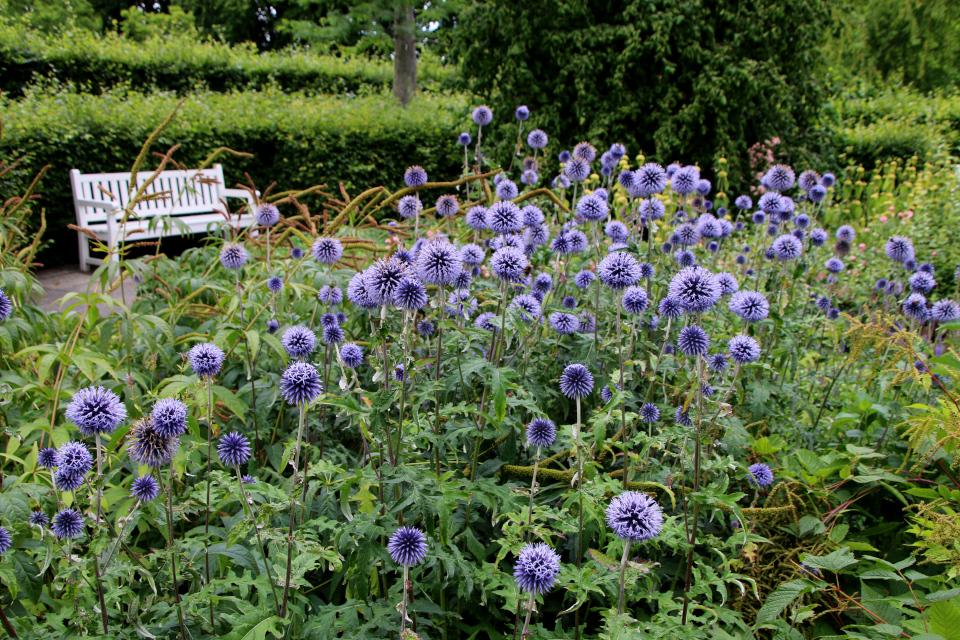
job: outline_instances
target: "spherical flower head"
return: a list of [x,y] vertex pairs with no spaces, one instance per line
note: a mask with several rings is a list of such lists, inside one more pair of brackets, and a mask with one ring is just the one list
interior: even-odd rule
[[622,300],[622,305],[625,311],[632,314],[639,314],[646,310],[649,306],[649,297],[646,290],[641,286],[634,285],[629,287],[624,290]]
[[561,301],[561,306],[567,309],[575,309],[578,303],[576,298],[572,296],[565,296]]
[[299,259],[303,258],[304,253],[302,249],[298,247],[293,247],[290,251],[290,257],[295,260],[299,260]]
[[903,304],[903,312],[909,317],[921,321],[926,320],[929,312],[926,306],[927,302],[926,297],[918,293],[913,293],[907,297]]
[[30,524],[42,527],[49,525],[49,518],[45,512],[37,510],[32,512],[28,517],[28,521]]
[[0,322],[4,321],[9,318],[13,310],[13,305],[11,301],[4,291],[0,287]]
[[392,534],[387,545],[387,549],[394,562],[402,566],[409,567],[419,564],[425,559],[428,548],[425,534],[420,529],[412,527],[402,527]]
[[226,269],[237,270],[243,267],[248,257],[246,250],[240,245],[227,245],[222,248],[220,254],[220,262]]
[[257,484],[258,482],[257,478],[247,474],[241,475],[241,482],[244,484]]
[[774,215],[786,210],[786,206],[784,203],[784,197],[775,191],[771,191],[762,195],[759,201],[758,205],[761,210],[769,214]]
[[291,358],[302,359],[307,357],[313,352],[316,342],[316,336],[313,331],[303,326],[294,326],[287,330],[282,336],[281,343]]
[[840,316],[840,310],[837,308],[830,308],[827,313],[827,318],[830,320],[837,320]]
[[824,187],[829,188],[833,186],[836,182],[836,177],[831,173],[825,173],[821,179],[821,183]]
[[[402,281],[410,277],[410,269],[407,264],[395,257],[379,260],[370,266],[364,273],[364,288],[368,298],[379,305],[385,305],[391,303],[395,291]],[[430,244],[437,244],[442,241],[438,241]]]
[[815,303],[818,308],[822,311],[827,312],[831,307],[831,301],[828,297],[824,296],[818,298]]
[[746,195],[740,195],[735,199],[734,204],[736,207],[742,210],[748,210],[752,209],[753,205],[752,199]]
[[919,270],[910,276],[909,281],[910,291],[917,293],[928,294],[936,287],[936,281],[930,274]]
[[684,308],[681,302],[675,298],[667,296],[661,300],[658,306],[658,311],[660,316],[670,319],[677,319],[683,314]]
[[343,344],[340,350],[340,357],[346,367],[354,368],[358,367],[363,361],[363,351],[359,346],[352,342]]
[[745,322],[758,322],[768,317],[769,313],[769,302],[761,292],[744,290],[733,293],[727,307],[735,314],[742,318]]
[[755,463],[748,468],[748,483],[752,486],[761,488],[770,486],[773,482],[774,477],[772,471],[766,464],[760,463]]
[[576,208],[576,213],[578,217],[587,222],[598,222],[606,218],[609,212],[609,207],[606,201],[594,193],[588,194],[579,199]]
[[692,166],[685,166],[675,172],[672,177],[671,182],[673,190],[677,193],[685,196],[694,193],[699,182],[700,178],[700,173],[699,168]]
[[580,182],[586,179],[590,173],[590,165],[589,161],[579,158],[573,158],[564,165],[564,175],[571,181],[576,182]]
[[839,259],[834,257],[827,260],[825,264],[825,268],[831,273],[839,273],[843,271],[845,267],[844,263]]
[[268,279],[267,283],[267,287],[270,292],[276,293],[280,292],[283,288],[284,284],[283,279],[277,276],[273,276]]
[[402,309],[409,311],[415,311],[421,309],[427,304],[428,300],[426,288],[420,280],[412,277],[406,277],[398,284],[394,290],[392,298],[393,304]]
[[497,184],[495,192],[497,196],[501,200],[511,200],[517,197],[519,192],[515,183],[507,178]]
[[702,313],[713,307],[719,300],[721,296],[721,287],[712,273],[700,267],[692,266],[682,270],[673,277],[669,286],[669,297],[678,301],[687,313]]
[[134,498],[143,503],[150,502],[157,498],[159,494],[159,486],[157,480],[152,476],[147,475],[136,478],[131,485],[131,494]]
[[456,317],[470,317],[477,306],[477,300],[473,298],[468,290],[453,290],[447,298],[447,305],[446,310],[449,315]]
[[167,437],[159,433],[150,419],[144,419],[137,422],[132,428],[127,438],[128,452],[131,458],[142,465],[157,468],[168,464],[179,448],[179,439],[175,437]]
[[763,179],[764,185],[773,190],[781,192],[786,191],[793,187],[796,181],[796,176],[792,168],[786,165],[778,164],[770,168],[765,175]]
[[318,397],[323,391],[323,387],[320,375],[312,364],[304,362],[295,362],[288,367],[281,376],[280,388],[282,397],[291,405],[305,405],[310,403]]
[[586,334],[593,334],[596,326],[596,319],[594,315],[586,313],[581,315],[578,319],[577,333]]
[[472,141],[470,134],[466,132],[461,132],[458,137],[458,144],[465,147],[470,145]]
[[514,283],[521,282],[529,265],[529,261],[523,251],[512,247],[507,246],[495,252],[491,258],[490,263],[491,271],[501,280]]
[[55,487],[61,491],[75,491],[83,485],[86,479],[86,474],[75,473],[65,469],[57,469],[53,475],[53,482]]
[[782,261],[792,260],[798,258],[801,254],[803,250],[803,245],[797,238],[789,234],[785,234],[778,237],[771,246],[777,258]]
[[[603,403],[609,403],[613,398],[613,390],[610,385],[605,385],[601,390],[600,395]],[[621,390],[619,384],[614,384],[613,387],[617,389],[617,390]]]
[[580,142],[575,145],[573,151],[573,158],[584,160],[589,163],[594,161],[596,159],[597,151],[595,147],[588,142]]
[[765,223],[766,219],[766,215],[764,211],[758,210],[752,214],[751,220],[755,224],[761,224]]
[[727,272],[722,272],[715,274],[715,278],[721,289],[721,296],[725,296],[730,295],[738,290],[739,284],[736,278],[731,274]]
[[479,329],[491,332],[497,331],[497,326],[492,322],[496,317],[495,312],[484,312],[479,315],[474,322],[474,325]]
[[472,112],[472,119],[474,123],[482,127],[491,123],[492,122],[493,114],[491,109],[485,105],[482,105],[475,108]]
[[696,190],[695,188],[697,194],[705,198],[709,194],[712,189],[712,185],[710,181],[706,179],[701,179],[697,183]]
[[345,338],[345,331],[337,324],[324,327],[321,336],[322,342],[326,345],[337,345],[343,342]]
[[521,231],[523,227],[523,222],[519,207],[514,203],[507,200],[502,200],[493,204],[487,212],[486,217],[487,224],[492,231],[498,234],[504,234],[515,233]]
[[633,197],[648,198],[653,195],[661,192],[666,188],[668,180],[666,172],[662,166],[656,163],[646,163],[635,171],[635,178],[630,188],[624,185]]
[[798,179],[798,185],[803,191],[808,192],[815,186],[819,185],[821,178],[815,171],[807,169],[801,173]]
[[676,407],[674,418],[677,425],[684,426],[693,426],[693,419],[690,414],[693,407],[687,407],[685,411],[684,406]]
[[882,292],[888,284],[888,280],[884,278],[879,278],[874,285],[874,290]]
[[569,335],[575,333],[579,326],[579,318],[572,314],[555,312],[550,315],[549,320],[551,325],[556,332],[562,335]]
[[421,320],[417,325],[417,330],[418,334],[424,337],[427,337],[431,335],[435,332],[435,327],[434,323],[428,320]]
[[728,351],[732,359],[739,364],[747,364],[756,360],[760,357],[761,351],[760,346],[754,338],[744,335],[736,335],[728,341]]
[[560,557],[554,550],[544,543],[532,543],[525,546],[519,554],[514,570],[514,578],[523,593],[544,594],[553,589],[556,579],[560,572]]
[[569,398],[582,398],[590,394],[594,387],[594,380],[593,376],[587,367],[582,364],[574,363],[566,366],[560,377],[559,384],[561,392]]
[[516,118],[521,121],[525,121],[529,118],[530,114],[529,108],[525,105],[521,105],[516,108],[515,113]]
[[621,290],[636,284],[640,281],[640,270],[638,261],[631,255],[621,251],[608,254],[599,264],[597,271],[602,282],[608,287],[614,290]]
[[39,451],[37,462],[39,466],[46,468],[51,468],[57,466],[56,458],[57,454],[57,450],[51,447],[50,448],[46,448]]
[[221,437],[217,447],[218,455],[222,464],[227,467],[239,466],[246,463],[251,456],[251,447],[248,439],[238,432],[234,431]]
[[66,508],[61,510],[55,515],[51,526],[51,530],[58,539],[67,539],[76,537],[81,533],[84,527],[84,518],[76,509],[70,508]]
[[398,211],[403,219],[410,219],[416,217],[422,209],[422,204],[418,197],[411,195],[401,197],[397,204]]
[[540,273],[535,278],[532,285],[532,290],[545,294],[551,290],[553,282],[550,274],[544,273]]
[[551,184],[551,188],[564,190],[570,187],[570,179],[566,175],[560,174],[552,180]]
[[913,272],[917,270],[917,262],[913,259],[909,259],[903,263],[904,269],[909,272]]
[[811,231],[810,234],[811,245],[815,247],[819,247],[825,244],[828,238],[828,234],[824,229],[820,228],[816,228]]
[[935,302],[931,310],[931,318],[936,321],[942,323],[960,319],[960,307],[952,300],[945,299]]
[[923,263],[918,266],[917,270],[934,276],[935,271],[935,267],[930,263]]
[[270,227],[276,224],[279,220],[280,216],[279,211],[276,206],[268,203],[262,203],[256,208],[255,217],[258,225]]
[[427,174],[423,167],[416,165],[407,168],[404,173],[404,181],[407,187],[420,187],[428,181]]
[[802,229],[806,229],[810,224],[810,219],[807,214],[801,213],[795,217],[793,221],[796,226]]
[[592,282],[596,279],[596,275],[591,271],[584,270],[579,272],[578,272],[574,278],[574,284],[581,289],[585,289],[589,287]]
[[326,264],[334,264],[343,256],[343,248],[341,242],[335,238],[317,238],[312,246],[312,253],[314,257],[319,263]]
[[347,291],[347,297],[352,303],[362,308],[371,309],[379,306],[377,303],[370,299],[366,292],[365,283],[365,272],[358,272],[353,276],[348,284]]
[[796,238],[803,243],[805,237],[805,233],[803,229],[797,228],[789,232]]
[[885,253],[891,259],[897,262],[904,263],[914,258],[914,250],[912,242],[908,237],[896,235],[890,238],[885,245]]
[[707,238],[719,238],[722,234],[722,229],[720,223],[714,215],[707,213],[705,213],[698,218],[696,226],[701,236]]
[[70,441],[62,445],[56,452],[55,465],[59,470],[84,477],[93,469],[93,457],[87,448],[83,443],[75,441]]
[[812,188],[811,188],[808,194],[810,201],[816,204],[821,202],[825,199],[827,194],[827,190],[824,186],[820,185],[816,185]]
[[538,149],[542,149],[546,147],[548,143],[548,136],[542,129],[535,129],[529,133],[527,137],[527,143],[531,148]]
[[708,367],[712,372],[721,373],[728,367],[728,361],[726,355],[722,353],[718,353],[712,356],[711,356],[708,362]]
[[853,227],[849,225],[843,225],[838,228],[835,235],[837,239],[844,240],[848,242],[852,242],[855,238],[855,231]]
[[330,287],[329,298],[327,302],[332,306],[339,305],[343,300],[343,293],[339,286],[334,285]]
[[540,303],[536,298],[529,294],[522,294],[515,297],[509,306],[509,309],[514,309],[518,310],[522,321],[529,323],[540,316],[542,312],[542,308]]
[[646,403],[641,407],[640,414],[641,419],[644,423],[651,424],[656,423],[660,418],[660,412],[657,406],[651,403]]
[[735,263],[739,265],[745,265],[747,260],[745,255],[741,254],[738,254],[735,259]]
[[127,418],[127,412],[125,406],[115,393],[102,387],[89,387],[80,390],[74,395],[65,412],[67,418],[77,426],[81,434],[88,436],[112,433],[121,422]]
[[548,447],[552,445],[556,438],[556,425],[550,420],[539,416],[526,426],[526,430],[528,443],[532,446],[543,447]]
[[701,356],[705,355],[709,349],[710,341],[709,335],[701,327],[694,325],[690,325],[681,330],[677,340],[677,345],[683,355],[690,356]]
[[640,542],[652,539],[659,536],[663,528],[664,519],[661,509],[654,499],[644,493],[632,491],[626,491],[613,499],[606,510],[606,521],[618,538],[632,542]]
[[665,206],[659,199],[653,198],[649,198],[641,201],[639,208],[641,219],[645,221],[656,221],[662,218],[666,211]]
[[195,374],[201,377],[210,377],[215,375],[220,372],[224,357],[224,352],[218,347],[211,343],[200,343],[191,348],[187,355],[187,358]]
[[165,398],[160,400],[154,405],[150,418],[157,432],[164,437],[177,437],[186,432],[188,409],[186,404],[175,398]]

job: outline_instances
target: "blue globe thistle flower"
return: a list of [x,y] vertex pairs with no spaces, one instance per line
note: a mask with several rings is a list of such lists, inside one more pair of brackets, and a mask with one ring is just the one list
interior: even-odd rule
[[673,244],[669,241],[661,243],[660,250],[662,254],[669,254],[673,249]]
[[241,482],[244,484],[257,484],[258,482],[257,478],[247,474],[241,475]]
[[632,314],[639,314],[646,310],[649,306],[649,297],[646,290],[641,286],[629,286],[624,290],[622,300],[622,305],[625,311]]
[[309,404],[323,392],[323,387],[319,373],[313,365],[305,362],[295,362],[288,367],[281,376],[281,394],[290,405],[298,405]]
[[4,321],[9,318],[13,310],[13,304],[1,287],[0,290],[0,322]]
[[745,271],[745,275],[749,277],[754,275],[755,273],[753,269],[751,268],[749,268]]
[[744,223],[741,221],[737,221],[733,228],[737,231],[742,231],[745,227]]
[[641,201],[639,208],[641,219],[656,221],[662,218],[666,211],[665,205],[659,199],[653,198],[649,198]]
[[669,179],[672,179],[675,174],[681,169],[680,165],[676,163],[670,163],[666,168],[666,173]]
[[914,258],[914,250],[912,242],[908,237],[896,235],[890,238],[885,245],[885,253],[891,259],[897,262],[904,263]]
[[455,317],[469,317],[476,310],[477,304],[477,300],[471,297],[470,291],[464,290],[454,290],[449,295],[447,299],[448,306],[446,308],[448,314]]
[[418,334],[424,337],[427,337],[433,334],[435,330],[435,326],[434,323],[428,320],[421,320],[417,325],[417,330]]
[[744,335],[736,335],[728,341],[728,351],[732,359],[739,364],[747,364],[756,360],[760,357],[761,351],[760,346],[754,338]]
[[590,173],[590,165],[589,161],[579,158],[573,158],[564,165],[564,175],[570,180],[574,182],[580,182],[586,179]]
[[785,210],[785,206],[783,200],[783,196],[774,191],[771,191],[763,194],[760,198],[758,205],[761,210],[769,214],[777,214]]
[[504,179],[498,183],[495,190],[496,196],[502,200],[512,200],[517,197],[519,192],[515,183],[508,179]]
[[343,250],[342,243],[337,238],[317,238],[312,245],[312,254],[317,261],[324,264],[334,264],[343,256]]
[[660,419],[660,412],[657,406],[651,403],[645,403],[640,410],[640,416],[643,423],[652,424],[656,422]]
[[825,199],[827,194],[827,190],[824,186],[820,185],[816,185],[809,191],[808,196],[811,201],[816,204],[821,202]]
[[805,235],[804,230],[799,228],[791,230],[790,234],[799,240],[799,241],[803,242]]
[[700,267],[694,266],[683,269],[673,277],[669,286],[669,297],[678,301],[687,313],[701,313],[710,309],[718,302],[721,296],[721,288],[714,275]]
[[705,355],[709,349],[710,341],[710,336],[700,327],[695,325],[691,325],[681,329],[677,341],[677,345],[683,355],[690,356],[701,356]]
[[329,296],[327,301],[326,301],[329,305],[334,306],[339,305],[343,300],[343,293],[339,286],[334,285],[329,287]]
[[564,255],[572,253],[570,238],[564,233],[560,233],[550,242],[550,249],[559,254]]
[[147,475],[136,478],[131,485],[131,495],[139,501],[144,503],[152,501],[158,497],[159,493],[159,486],[157,480],[152,476]]
[[[352,342],[343,344],[340,350],[340,358],[347,367],[354,368],[358,367],[363,361],[363,351],[359,346]],[[428,321],[421,321],[421,324]]]
[[884,278],[879,278],[876,282],[874,288],[875,290],[880,291],[884,290],[887,285],[888,280]]
[[522,105],[516,108],[515,112],[515,116],[519,121],[525,121],[529,118],[530,112],[528,106]]
[[[385,305],[391,302],[395,291],[402,281],[410,277],[410,269],[404,262],[392,257],[374,262],[364,273],[363,283],[367,297],[378,305]],[[432,245],[442,243],[438,241],[430,243]],[[426,250],[421,250],[421,258]]]
[[494,232],[500,234],[507,234],[522,231],[523,223],[519,207],[514,203],[507,200],[494,203],[487,212],[486,216],[486,220],[490,229]]
[[590,222],[598,222],[608,217],[609,209],[607,202],[595,194],[588,194],[580,198],[576,206],[576,215],[583,220]]
[[588,395],[592,392],[594,385],[594,380],[593,376],[587,367],[582,364],[574,363],[566,366],[560,377],[559,384],[560,390],[567,398],[582,398]]
[[535,278],[532,285],[532,290],[545,294],[551,290],[553,282],[551,276],[546,273],[540,273]]
[[735,259],[735,263],[739,265],[745,265],[747,260],[746,256],[742,254],[738,254]]
[[849,225],[843,225],[838,228],[835,235],[837,239],[844,240],[848,242],[852,242],[855,238],[855,231],[853,227]]
[[477,231],[488,229],[487,216],[488,211],[485,207],[477,205],[468,210],[465,220],[468,226]]
[[407,187],[420,187],[428,181],[427,173],[423,167],[416,165],[414,165],[407,168],[404,173],[404,181]]
[[734,204],[738,209],[744,210],[748,210],[752,209],[753,205],[753,201],[749,196],[745,195],[740,195],[735,199]]
[[234,431],[221,437],[217,447],[218,455],[220,460],[223,465],[228,467],[239,466],[246,463],[251,456],[251,447],[248,439],[238,432]]
[[640,262],[638,267],[640,271],[640,275],[641,279],[650,279],[654,277],[655,273],[655,269],[653,265],[647,262]]
[[929,294],[936,287],[936,281],[929,273],[919,270],[912,275],[911,275],[908,282],[911,291],[915,293]]
[[769,487],[773,482],[774,477],[770,468],[766,465],[762,463],[758,463],[751,465],[748,469],[748,483],[755,487]]
[[583,314],[578,319],[577,332],[583,334],[593,334],[596,326],[596,319],[594,315],[590,314]]
[[401,217],[405,219],[410,219],[416,217],[422,210],[422,204],[418,197],[413,195],[408,195],[401,197],[397,204],[398,211]]
[[936,321],[942,323],[960,319],[960,307],[952,300],[945,299],[935,302],[931,310],[931,318]]
[[722,234],[722,229],[719,222],[716,217],[709,213],[705,213],[697,219],[696,226],[702,237],[709,238],[719,238]]
[[520,213],[521,215],[522,224],[532,229],[541,225],[545,222],[545,216],[539,208],[533,205],[527,205],[521,209]]
[[49,525],[49,518],[45,512],[37,510],[32,512],[28,517],[28,521],[30,524],[42,527]]
[[766,215],[764,211],[758,210],[752,214],[752,222],[759,225],[765,223],[766,219]]
[[178,399],[172,398],[165,398],[158,401],[153,407],[150,418],[157,432],[163,437],[177,437],[186,432],[188,411],[187,405]]
[[492,123],[493,114],[491,109],[484,104],[473,109],[471,117],[474,123],[482,127]]
[[845,267],[844,263],[838,258],[830,258],[825,262],[825,267],[829,272],[834,274],[839,273],[843,271]]
[[814,171],[809,169],[802,172],[799,177],[797,182],[799,187],[805,192],[809,192],[812,188],[820,183],[821,177]]
[[593,162],[596,158],[597,151],[594,146],[587,142],[580,142],[575,145],[573,151],[573,157],[576,159],[582,159],[589,163]]
[[796,216],[793,221],[796,226],[802,229],[808,228],[811,222],[809,217],[807,214],[801,213]]
[[705,198],[709,194],[712,189],[712,185],[710,181],[706,179],[701,178],[697,183],[696,190],[695,188],[697,194]]
[[55,466],[61,471],[68,472],[72,475],[78,475],[82,478],[86,476],[93,468],[93,457],[87,448],[83,443],[75,441],[65,442],[56,452],[55,461]]
[[684,310],[683,304],[677,299],[668,296],[662,299],[659,304],[658,309],[659,315],[669,319],[677,319],[683,314]]
[[818,308],[822,311],[827,312],[831,307],[831,301],[828,297],[824,296],[817,299],[815,303]]
[[690,250],[678,250],[674,255],[674,259],[681,268],[691,267],[697,264],[695,255]]
[[674,355],[676,351],[675,347],[672,343],[668,343],[663,347],[663,351],[665,355]]
[[539,416],[526,426],[526,430],[528,443],[533,446],[542,447],[548,447],[552,445],[556,438],[556,425],[550,420]]
[[[603,403],[609,403],[613,398],[613,391],[610,385],[605,385],[601,390],[600,395]],[[613,387],[617,389],[617,390],[621,390],[619,384],[614,384]]]
[[282,336],[281,343],[291,358],[303,359],[309,356],[314,350],[316,342],[316,336],[313,331],[303,326],[294,326],[287,330]]
[[458,144],[465,147],[470,145],[472,141],[470,134],[466,132],[461,132],[458,137]]
[[477,317],[474,323],[477,328],[483,330],[490,332],[497,332],[497,326],[492,321],[497,315],[493,312],[484,312]]
[[692,166],[685,166],[675,172],[672,177],[671,182],[673,190],[678,194],[686,196],[694,192],[700,179],[700,173],[699,168]]
[[909,272],[914,272],[917,268],[917,262],[913,259],[909,259],[903,263],[904,269]]
[[574,278],[574,284],[581,289],[585,289],[589,287],[592,282],[596,279],[596,275],[592,271],[584,270],[579,272],[578,272]]
[[78,511],[72,508],[64,508],[55,515],[51,526],[51,530],[58,539],[74,538],[80,534],[84,527],[84,518]]
[[113,392],[98,386],[81,389],[74,395],[65,412],[67,418],[77,426],[81,434],[89,437],[99,434],[111,434],[121,422],[127,418],[127,412],[125,406],[117,395]]
[[902,293],[903,289],[902,285],[898,282],[894,281],[890,281],[887,285],[884,293],[889,296],[898,296]]
[[551,184],[551,188],[555,189],[559,189],[563,190],[569,188],[570,184],[570,179],[565,175],[561,174],[554,178]]
[[606,188],[601,187],[597,187],[593,192],[593,196],[594,195],[600,198],[605,202],[609,202],[609,193]]
[[639,187],[636,173],[634,171],[626,170],[617,175],[617,182],[629,193],[639,193]]
[[61,491],[75,491],[83,485],[86,479],[86,474],[77,473],[62,468],[57,470],[53,475],[53,482],[55,487]]
[[522,593],[544,594],[553,589],[556,579],[560,572],[560,557],[554,550],[544,543],[532,543],[526,545],[519,554],[514,569],[514,578]]
[[476,244],[467,244],[461,248],[460,253],[461,260],[464,265],[473,266],[481,264],[485,258],[485,251]]
[[778,164],[770,168],[765,175],[763,179],[764,185],[775,191],[786,191],[793,187],[796,181],[796,176],[792,168],[786,165]]
[[711,356],[708,362],[708,367],[712,372],[721,373],[728,367],[728,361],[726,355],[722,353],[718,353],[712,356]]
[[820,228],[816,228],[811,231],[810,234],[811,245],[815,247],[822,246],[826,242],[828,238],[828,234],[824,229]]
[[410,567],[418,564],[424,560],[428,551],[428,547],[425,534],[420,529],[412,527],[402,527],[391,535],[387,547],[393,561],[401,566]]
[[469,288],[470,284],[472,283],[473,277],[470,271],[463,270],[459,273],[454,280],[452,284],[453,288],[458,289],[465,289]]
[[569,335],[575,333],[579,327],[580,322],[578,317],[572,314],[555,312],[550,315],[549,320],[551,325],[556,332],[562,335]]
[[756,291],[742,290],[733,294],[728,304],[728,308],[735,314],[742,318],[745,322],[758,322],[768,317],[769,313],[769,302],[763,294]]
[[676,423],[681,426],[693,426],[693,418],[689,415],[694,407],[687,407],[685,411],[683,406],[681,406],[676,408],[674,418]]
[[913,293],[906,298],[903,304],[903,311],[907,316],[920,321],[926,320],[929,312],[926,305],[927,301],[924,295],[917,293]]
[[283,289],[284,283],[283,279],[277,276],[273,276],[268,279],[267,283],[267,287],[271,292],[276,293],[280,292]]
[[37,462],[39,466],[46,468],[51,468],[57,466],[56,458],[57,454],[57,449],[50,447],[52,448],[46,448],[39,451]]
[[690,246],[698,244],[700,242],[701,236],[700,232],[694,224],[690,223],[684,223],[678,227],[675,233],[670,239],[676,244],[686,246]]
[[463,263],[460,254],[453,245],[445,240],[428,242],[421,251],[418,257],[418,269],[422,280],[428,284],[443,285],[451,284],[463,269]]
[[504,247],[493,254],[490,261],[490,267],[492,272],[501,280],[514,283],[521,282],[529,265],[527,258],[523,252],[518,249],[511,247]]
[[222,248],[220,254],[220,262],[226,269],[237,270],[243,267],[248,257],[246,250],[241,245],[227,245]]
[[831,308],[827,313],[827,318],[830,320],[835,320],[839,318],[840,314],[840,310],[836,308]]
[[638,261],[630,254],[623,252],[615,252],[605,257],[599,264],[597,269],[600,280],[609,288],[615,290],[621,290],[638,283],[640,279],[640,270]]
[[299,260],[303,257],[304,253],[302,249],[298,247],[292,247],[290,251],[290,257],[295,260]]
[[515,309],[519,311],[521,320],[527,323],[531,322],[540,316],[542,312],[541,303],[531,295],[527,294],[522,294],[515,297],[507,309]]
[[179,439],[175,437],[167,437],[161,434],[150,419],[138,421],[132,428],[127,438],[128,446],[128,452],[131,458],[142,465],[156,468],[168,464],[179,448]]
[[224,357],[224,352],[218,347],[211,343],[200,343],[191,348],[187,355],[187,358],[195,374],[201,377],[211,377],[217,374],[221,369]]
[[542,149],[546,147],[548,143],[548,137],[546,133],[540,129],[534,129],[527,135],[527,143],[531,148],[538,149]]
[[321,336],[322,342],[326,345],[337,345],[341,343],[345,340],[345,331],[337,324],[328,326],[323,329]]
[[767,248],[764,254],[764,257],[768,260],[774,260],[776,257],[776,253],[773,248]]
[[577,299],[572,296],[565,296],[561,301],[561,306],[567,309],[573,309],[577,307]]
[[739,284],[736,278],[731,274],[727,272],[722,272],[715,274],[714,278],[720,287],[721,296],[725,296],[730,295],[738,290]]
[[427,304],[428,298],[426,288],[420,280],[410,277],[406,277],[398,284],[394,290],[392,298],[393,304],[402,309],[409,311],[416,311],[423,308]]
[[618,538],[632,542],[641,542],[655,538],[662,532],[664,520],[661,509],[654,499],[644,493],[632,491],[626,491],[613,499],[606,510],[606,521]]
[[934,275],[935,270],[934,266],[930,263],[923,263],[918,266],[917,270],[932,275]]
[[833,173],[825,173],[821,179],[821,183],[824,187],[828,188],[832,187],[836,183],[836,179]]
[[365,285],[365,272],[358,272],[353,276],[348,284],[347,291],[347,297],[352,303],[362,308],[369,309],[375,308],[380,305],[370,299],[366,292]]
[[782,261],[797,259],[803,251],[803,246],[801,242],[793,236],[788,234],[785,234],[778,237],[772,244],[772,248],[777,258]]
[[772,237],[777,235],[779,228],[778,223],[773,222],[767,226],[767,235]]
[[668,180],[666,172],[662,166],[656,163],[647,163],[636,170],[634,183],[637,195],[633,197],[648,198],[653,195],[661,192],[666,188]]
[[276,224],[279,220],[280,216],[279,211],[276,206],[268,203],[262,203],[256,208],[255,216],[258,225],[270,227]]

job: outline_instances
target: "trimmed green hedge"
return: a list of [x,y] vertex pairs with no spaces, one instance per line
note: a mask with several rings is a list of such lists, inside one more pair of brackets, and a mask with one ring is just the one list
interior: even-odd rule
[[[212,150],[222,146],[254,154],[254,159],[227,157],[222,160],[228,188],[245,181],[244,172],[249,173],[261,190],[276,180],[280,189],[304,188],[325,182],[332,193],[338,193],[337,183],[342,181],[350,194],[378,185],[400,188],[404,169],[411,164],[422,164],[431,176],[452,179],[459,175],[463,155],[455,136],[469,116],[469,105],[464,97],[422,94],[404,111],[389,94],[360,97],[310,97],[272,89],[260,92],[204,93],[191,96],[151,150],[164,153],[172,144],[182,144],[174,158],[189,167],[198,165]],[[45,164],[52,165],[42,183],[35,211],[46,207],[48,223],[47,237],[53,242],[38,258],[46,264],[76,261],[76,237],[65,225],[75,222],[68,171],[74,167],[84,172],[128,171],[149,134],[173,109],[178,99],[172,94],[115,93],[94,96],[81,94],[29,95],[22,100],[0,103],[4,135],[0,150],[0,157],[9,159],[26,155],[27,161],[2,183],[2,199],[21,193],[37,170]],[[156,157],[149,159],[146,168],[156,168]],[[318,199],[307,200],[308,205],[319,207]]]
[[[87,31],[72,31],[51,38],[8,22],[0,22],[0,75],[3,79],[3,91],[10,97],[20,97],[30,85],[44,79],[63,84],[76,84],[83,92],[100,93],[112,87],[124,84],[137,91],[153,90],[174,91],[182,95],[198,90],[221,91],[236,89],[260,89],[275,85],[289,92],[301,91],[328,94],[376,90],[391,85],[393,74],[392,63],[318,55],[298,48],[259,54],[253,46],[235,47],[180,37],[166,37],[137,42],[115,35],[100,36]],[[452,88],[456,78],[456,70],[425,59],[418,67],[419,88],[426,90]]]

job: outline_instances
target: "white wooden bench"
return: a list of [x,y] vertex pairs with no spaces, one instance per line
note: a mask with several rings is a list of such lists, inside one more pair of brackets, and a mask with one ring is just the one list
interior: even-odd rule
[[[126,222],[122,224],[129,195],[130,173],[81,174],[79,170],[71,169],[70,174],[78,228],[89,230],[109,247],[114,248],[126,237],[128,242],[187,234],[217,232],[226,224],[242,228],[254,222],[254,200],[246,190],[225,188],[222,166],[218,164],[203,170],[165,170],[150,184],[145,193],[152,194],[169,191],[169,197],[136,203]],[[102,265],[104,260],[90,256],[90,236],[78,231],[80,269],[87,272],[91,265]],[[246,200],[247,206],[239,216],[227,217],[226,197]],[[146,171],[137,173],[137,189],[142,186],[153,172]],[[117,253],[111,253],[111,260],[118,261]]]

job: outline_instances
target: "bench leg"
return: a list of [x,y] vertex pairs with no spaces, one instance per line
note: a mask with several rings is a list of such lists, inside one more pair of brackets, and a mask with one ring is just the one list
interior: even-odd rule
[[82,272],[89,272],[90,266],[88,262],[89,257],[89,245],[88,238],[82,233],[78,233],[78,241],[79,267]]

